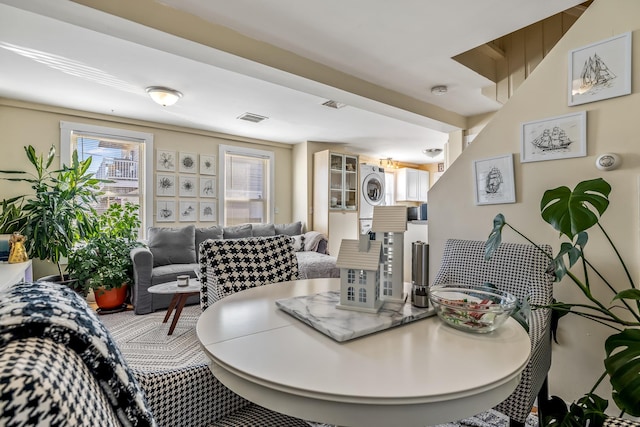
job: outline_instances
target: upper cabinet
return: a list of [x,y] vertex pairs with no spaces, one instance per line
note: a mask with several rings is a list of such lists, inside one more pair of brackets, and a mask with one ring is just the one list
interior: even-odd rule
[[358,177],[359,169],[358,156],[327,151],[321,151],[314,154],[313,203],[313,230],[323,233],[329,238],[329,253],[337,256],[342,239],[357,239],[359,230],[358,219],[358,208],[359,196],[358,189],[359,181]]
[[396,171],[396,201],[405,201],[426,202],[429,185],[429,172],[423,170],[407,168],[401,168]]
[[358,207],[358,156],[328,152],[323,154],[329,156],[329,210],[345,210],[356,211]]

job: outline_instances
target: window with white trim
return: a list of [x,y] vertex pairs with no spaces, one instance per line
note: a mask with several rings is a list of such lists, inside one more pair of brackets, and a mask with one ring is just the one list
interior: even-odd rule
[[71,164],[71,153],[77,149],[79,161],[92,157],[90,171],[94,173],[96,178],[106,179],[114,182],[101,184],[103,193],[95,207],[99,213],[103,212],[112,204],[117,203],[122,204],[130,202],[139,206],[139,215],[141,222],[141,238],[145,229],[153,224],[153,193],[152,176],[153,154],[153,134],[68,122],[60,122],[61,135],[60,140],[60,158],[61,164]]
[[273,152],[269,151],[224,145],[219,145],[220,167],[220,213],[221,223],[226,226],[247,223],[264,223],[273,222],[274,214],[274,162],[275,156]]

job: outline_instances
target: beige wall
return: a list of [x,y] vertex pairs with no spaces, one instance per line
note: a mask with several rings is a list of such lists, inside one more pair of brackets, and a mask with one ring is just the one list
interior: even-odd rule
[[[65,121],[151,133],[154,135],[154,150],[162,149],[218,155],[218,144],[242,146],[272,151],[275,153],[275,202],[276,212],[274,222],[283,223],[299,220],[306,221],[305,217],[295,217],[293,213],[292,194],[294,194],[292,163],[292,146],[273,142],[247,139],[233,136],[177,127],[118,118],[21,102],[0,98],[0,145],[2,152],[0,159],[0,170],[32,170],[25,156],[23,147],[30,144],[34,146],[38,153],[46,153],[53,143],[59,151],[60,143],[60,121]],[[5,181],[0,181],[0,200],[29,192],[28,185],[21,186]],[[34,275],[39,278],[47,268],[36,265]],[[187,223],[160,222],[162,226],[181,226]],[[161,198],[178,202],[179,196],[174,198]],[[215,224],[208,222],[200,224],[196,225],[209,226]],[[155,199],[153,209],[155,219]]]
[[[640,88],[640,31],[640,3],[636,0],[597,0],[575,24],[470,145],[429,192],[429,217],[430,271],[435,273],[442,255],[442,249],[446,238],[486,239],[491,229],[493,216],[503,212],[508,220],[538,242],[551,243],[556,253],[560,243],[556,232],[540,218],[539,203],[544,190],[564,185],[572,188],[581,180],[603,177],[612,185],[611,204],[601,222],[614,241],[627,262],[633,279],[639,282],[639,179],[640,153],[637,126],[640,97],[637,93],[617,98],[571,107],[567,107],[567,57],[570,50],[629,31],[633,31],[633,88]],[[552,368],[550,374],[550,393],[574,400],[590,389],[604,369],[602,364],[604,338],[613,331],[573,315],[560,320],[559,344],[554,344]],[[587,157],[520,164],[519,160],[520,144],[520,123],[580,111],[587,111]],[[513,152],[516,187],[516,204],[474,206],[472,167],[474,160],[501,155]],[[623,273],[613,269],[616,261],[597,230],[592,230],[587,248],[588,257],[613,279],[611,283],[626,283]],[[619,153],[623,161],[621,168],[608,172],[598,171],[594,165],[597,156],[608,152]],[[554,285],[555,296],[560,300],[575,301],[581,297],[569,281]],[[593,292],[607,301],[611,296],[598,284]],[[507,241],[523,242],[514,234],[507,231],[505,237]],[[608,395],[606,387],[601,393]]]

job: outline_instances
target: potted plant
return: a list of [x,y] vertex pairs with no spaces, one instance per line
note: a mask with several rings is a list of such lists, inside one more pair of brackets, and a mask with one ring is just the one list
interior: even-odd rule
[[81,292],[85,293],[92,289],[95,294],[98,307],[104,310],[109,310],[123,306],[126,298],[127,286],[131,281],[133,267],[130,255],[131,249],[142,245],[137,239],[140,222],[138,214],[138,207],[130,202],[124,205],[112,204],[98,219],[98,226],[95,231],[72,249],[69,254],[67,269],[70,278],[77,280]]
[[[1,178],[9,181],[29,183],[34,192],[3,201],[3,226],[26,236],[26,249],[29,257],[52,261],[57,265],[59,282],[65,280],[60,261],[66,256],[77,241],[94,232],[96,225],[96,212],[91,205],[100,193],[99,183],[106,181],[95,178],[88,170],[91,164],[91,158],[79,162],[76,150],[73,153],[71,166],[63,165],[61,169],[50,170],[56,151],[52,144],[46,157],[37,154],[33,146],[29,145],[24,148],[28,160],[35,170],[34,173],[11,170],[0,170],[0,173],[11,176]],[[19,210],[20,216],[15,215]]]
[[[607,338],[604,344],[605,356],[603,373],[589,392],[568,407],[563,400],[556,396],[551,399],[552,408],[545,422],[551,426],[601,426],[606,416],[608,401],[593,393],[597,386],[608,376],[613,390],[612,395],[614,402],[622,412],[634,416],[640,416],[640,321],[640,291],[636,286],[621,255],[600,221],[608,206],[611,187],[605,180],[600,178],[579,182],[573,190],[563,186],[546,191],[540,201],[541,217],[567,240],[562,242],[559,253],[555,257],[549,256],[557,282],[566,277],[586,296],[587,303],[554,302],[550,307],[557,315],[574,314],[597,322],[612,328],[615,332]],[[616,255],[628,281],[628,288],[617,290],[595,264],[585,256],[584,249],[588,241],[587,230],[595,226],[602,232]],[[494,225],[486,244],[485,257],[489,259],[500,243],[503,228],[507,227],[541,250],[538,245],[507,222],[501,213],[494,218]],[[596,286],[603,286],[611,292],[611,301],[600,301],[592,291]],[[582,273],[576,274],[570,270],[577,263]]]

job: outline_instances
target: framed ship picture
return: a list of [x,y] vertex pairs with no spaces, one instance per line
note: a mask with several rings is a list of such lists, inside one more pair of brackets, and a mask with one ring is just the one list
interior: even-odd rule
[[513,160],[512,154],[508,154],[502,156],[476,160],[474,162],[474,169],[475,205],[481,205],[512,203],[516,202]]
[[553,160],[587,156],[586,125],[586,110],[575,113],[569,114],[523,123],[521,127],[521,163],[539,161]]
[[630,94],[631,90],[631,72],[632,68],[631,61],[631,33],[627,32],[574,50],[569,52],[568,65],[568,105],[572,106]]

